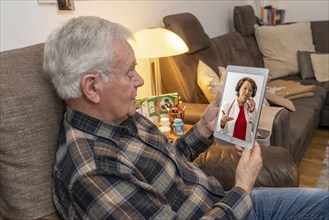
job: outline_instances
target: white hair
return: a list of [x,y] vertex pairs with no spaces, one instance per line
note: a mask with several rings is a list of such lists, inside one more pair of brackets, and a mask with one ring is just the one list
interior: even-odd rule
[[98,17],[90,16],[81,16],[83,17],[74,18],[70,20],[60,28],[51,33],[46,42],[44,52],[43,70],[50,76],[59,96],[64,100],[78,98],[82,96],[80,85],[81,78],[87,73],[93,73],[100,74],[104,80],[108,80],[112,69],[112,60],[115,49],[115,45],[114,40],[126,40],[132,37],[132,33],[126,28],[120,25]]

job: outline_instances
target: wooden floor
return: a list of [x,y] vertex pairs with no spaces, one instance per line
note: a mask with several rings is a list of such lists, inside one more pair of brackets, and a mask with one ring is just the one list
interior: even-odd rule
[[329,129],[319,128],[315,133],[314,137],[311,141],[310,145],[306,151],[302,160],[299,166],[300,174],[300,187],[315,187],[316,185],[317,179],[319,178],[321,171],[323,167],[323,162],[325,151],[325,149],[328,143],[329,137]]

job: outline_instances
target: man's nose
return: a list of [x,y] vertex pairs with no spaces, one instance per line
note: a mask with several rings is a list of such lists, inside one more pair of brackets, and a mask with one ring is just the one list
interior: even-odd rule
[[136,83],[136,87],[142,87],[140,86],[144,85],[144,79],[136,72],[137,75],[135,83]]

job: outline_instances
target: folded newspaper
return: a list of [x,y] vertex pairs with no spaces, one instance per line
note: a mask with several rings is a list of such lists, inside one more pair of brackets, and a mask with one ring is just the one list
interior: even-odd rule
[[142,98],[136,100],[136,108],[138,112],[142,114],[153,122],[158,121],[159,117],[168,117],[168,113],[167,109],[169,109],[175,106],[178,102],[179,97],[177,93],[170,93],[166,94],[163,94],[159,95],[159,101],[157,96],[148,97]]

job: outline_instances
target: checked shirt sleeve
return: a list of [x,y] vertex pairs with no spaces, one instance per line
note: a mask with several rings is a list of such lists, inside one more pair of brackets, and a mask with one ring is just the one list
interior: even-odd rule
[[127,181],[117,177],[96,174],[98,175],[85,175],[80,177],[73,185],[72,190],[73,199],[77,213],[78,219],[171,219],[175,218],[176,214],[169,205],[165,203],[165,199],[150,186],[144,183],[137,182],[133,180]]
[[185,157],[188,161],[192,161],[197,158],[199,154],[207,150],[211,144],[213,144],[214,139],[212,135],[209,138],[204,136],[198,129],[198,128],[195,124],[188,132],[181,137],[177,139],[173,145],[173,149],[177,150],[180,154],[185,156]]

